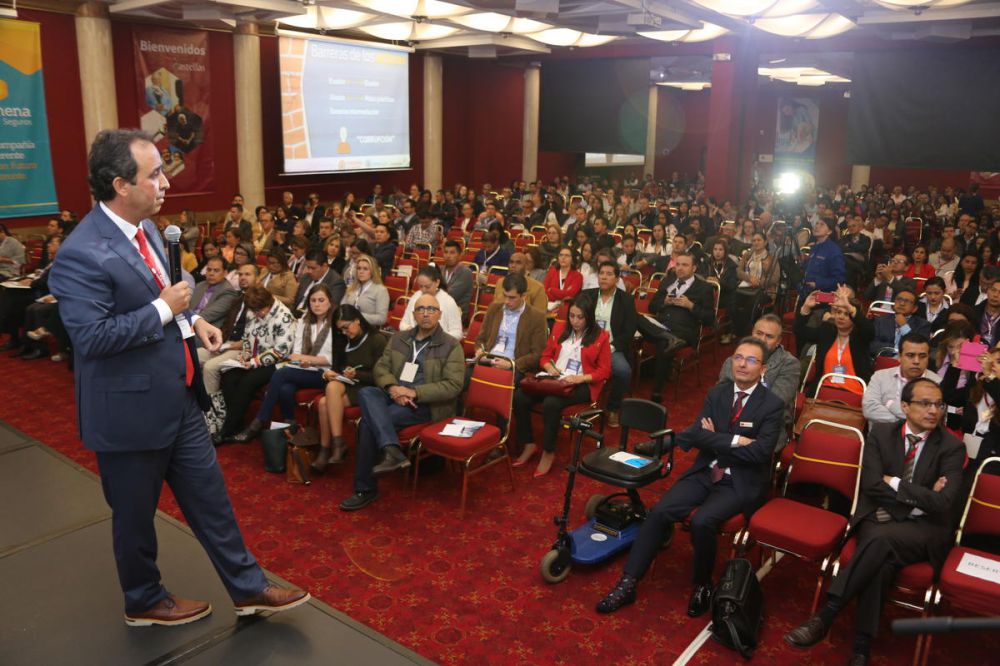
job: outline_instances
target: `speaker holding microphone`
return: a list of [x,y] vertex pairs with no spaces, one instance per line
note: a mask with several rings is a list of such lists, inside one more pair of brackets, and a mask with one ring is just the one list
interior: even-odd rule
[[182,277],[180,241],[182,234],[181,229],[175,225],[168,225],[164,231],[164,236],[167,243],[167,251],[169,266],[170,284],[175,284],[181,281]]

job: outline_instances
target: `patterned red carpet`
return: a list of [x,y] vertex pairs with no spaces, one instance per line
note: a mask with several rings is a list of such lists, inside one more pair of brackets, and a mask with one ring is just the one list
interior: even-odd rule
[[[681,532],[641,585],[638,603],[606,618],[592,609],[621,573],[621,559],[592,568],[576,568],[565,582],[553,586],[542,581],[537,564],[554,539],[553,517],[561,508],[566,473],[556,469],[546,478],[532,479],[532,464],[516,471],[516,491],[511,493],[501,467],[473,479],[466,520],[458,521],[459,476],[446,471],[422,481],[415,497],[404,489],[402,474],[382,481],[380,499],[368,509],[348,515],[337,510],[337,504],[351,492],[351,460],[306,487],[286,484],[283,476],[265,473],[260,446],[227,445],[218,452],[244,536],[264,566],[353,617],[432,660],[444,664],[670,664],[707,625],[707,619],[690,620],[686,616],[691,551],[688,536]],[[95,457],[77,441],[72,377],[64,365],[43,360],[28,362],[1,356],[0,418],[94,471]],[[807,616],[816,569],[788,558],[780,562],[763,582],[768,617],[755,662],[778,664],[843,664],[850,654],[852,617],[847,614],[836,623],[830,640],[805,653],[784,645],[782,634]],[[1000,636],[971,635],[936,638],[931,664],[999,664]],[[719,367],[707,354],[699,389],[690,375],[678,401],[670,403],[670,425],[680,430],[691,421]],[[889,636],[887,623],[873,653],[873,664],[907,664],[912,658],[913,638]],[[691,660],[698,664],[731,664],[740,658],[709,640]],[[584,501],[604,486],[581,478],[574,495],[573,526],[582,522]],[[649,487],[642,495],[651,503],[693,458],[693,451],[661,486]],[[174,517],[183,518],[168,491],[160,507]],[[903,610],[887,610],[887,617],[907,617]],[[564,440],[559,451],[564,460],[569,449]],[[609,431],[616,443],[618,431]]]

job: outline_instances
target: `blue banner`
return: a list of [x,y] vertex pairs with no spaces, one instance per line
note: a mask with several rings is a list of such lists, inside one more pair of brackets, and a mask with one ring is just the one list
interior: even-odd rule
[[57,213],[59,209],[54,184],[44,92],[39,24],[25,21],[0,19],[0,218],[25,217]]

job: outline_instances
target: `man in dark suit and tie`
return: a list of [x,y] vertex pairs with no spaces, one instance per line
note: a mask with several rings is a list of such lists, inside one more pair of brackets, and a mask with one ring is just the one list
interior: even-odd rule
[[308,297],[312,288],[319,284],[326,284],[331,293],[331,305],[334,309],[338,307],[346,291],[346,285],[340,274],[329,266],[325,252],[321,250],[312,250],[305,255],[305,271],[300,281],[298,290],[294,301],[295,307],[293,311],[297,316],[305,312],[308,307]]
[[695,276],[695,258],[689,253],[685,252],[674,256],[674,278],[663,282],[650,302],[649,312],[661,325],[657,325],[645,317],[639,318],[639,330],[646,339],[656,344],[655,374],[651,399],[655,402],[662,402],[662,387],[669,373],[674,352],[684,346],[697,346],[701,326],[714,324],[715,318],[713,286]]
[[849,529],[858,542],[854,556],[829,587],[826,605],[815,615],[785,636],[786,641],[796,647],[810,647],[823,639],[838,613],[854,598],[858,598],[854,651],[849,664],[863,666],[868,662],[870,645],[877,633],[884,594],[902,568],[910,564],[929,561],[936,571],[943,565],[951,545],[953,504],[958,501],[965,453],[964,444],[939,425],[945,409],[940,387],[928,378],[911,380],[903,389],[900,402],[907,419],[902,422],[874,424],[867,439],[861,471],[860,496]]
[[649,513],[638,534],[618,583],[597,606],[598,613],[609,613],[635,601],[637,584],[652,563],[673,524],[686,518],[695,508],[699,509],[691,521],[691,537],[694,550],[693,590],[687,612],[693,618],[708,611],[711,599],[711,578],[715,563],[718,527],[739,512],[749,517],[761,504],[768,488],[771,457],[784,424],[784,402],[760,382],[766,371],[767,346],[756,338],[743,338],[731,358],[734,381],[722,381],[709,391],[702,410],[692,425],[678,436],[677,443],[685,451],[697,447],[699,453],[692,467],[680,477]]
[[870,346],[871,355],[875,356],[885,349],[887,355],[898,356],[899,342],[902,337],[912,332],[929,338],[931,331],[930,323],[916,315],[918,299],[915,289],[905,283],[896,289],[894,295],[894,315],[876,317],[873,321],[874,336]]
[[81,439],[96,454],[105,497],[112,510],[112,528],[118,575],[124,595],[125,621],[130,626],[185,624],[205,617],[212,611],[210,604],[174,596],[163,586],[156,563],[157,547],[154,518],[163,482],[167,481],[195,535],[203,545],[241,615],[290,609],[310,599],[306,592],[273,587],[246,548],[236,522],[203,415],[208,406],[193,343],[195,335],[210,352],[218,348],[222,340],[218,329],[189,310],[190,288],[183,280],[170,285],[167,256],[150,217],[160,210],[168,184],[159,153],[148,134],[133,130],[104,130],[96,136],[89,155],[90,187],[98,205],[88,214],[60,250],[50,275],[50,285],[74,348],[77,407]]

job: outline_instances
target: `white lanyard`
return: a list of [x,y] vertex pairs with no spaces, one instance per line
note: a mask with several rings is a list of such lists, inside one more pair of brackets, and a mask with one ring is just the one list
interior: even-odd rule
[[362,346],[366,340],[368,336],[367,332],[356,345],[351,346],[350,342],[346,345],[345,350],[346,353],[352,352]]
[[563,276],[561,271],[560,270],[559,277],[559,289],[562,290],[564,289],[564,285],[565,281],[568,276],[568,270],[567,272],[567,276]]
[[358,291],[356,295],[354,303],[355,307],[357,307],[361,297],[367,288],[372,284],[370,280],[364,284]]
[[842,356],[844,351],[849,345],[850,340],[848,339],[842,346],[838,338],[837,343],[837,365],[842,365]]
[[412,341],[414,353],[413,352],[412,362],[416,364],[419,354],[432,342],[429,340],[422,345],[419,349],[417,347],[415,337],[413,341]]

